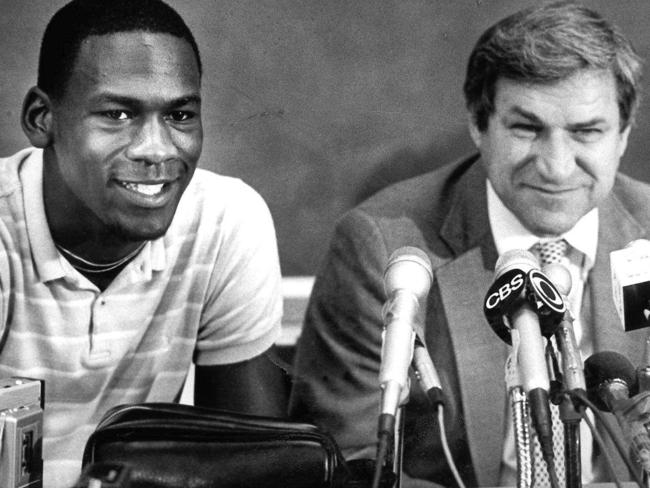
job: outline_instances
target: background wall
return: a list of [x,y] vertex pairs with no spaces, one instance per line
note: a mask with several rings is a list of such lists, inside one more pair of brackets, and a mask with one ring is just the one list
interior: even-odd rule
[[[185,19],[197,38],[204,64],[204,115],[205,143],[200,166],[222,173],[240,177],[257,189],[265,199],[275,217],[283,274],[314,274],[323,256],[335,221],[348,208],[390,182],[428,170],[471,151],[473,147],[466,130],[462,86],[466,60],[479,34],[496,20],[535,0],[346,0],[168,0]],[[50,16],[66,2],[62,0],[0,0],[0,155],[8,155],[28,144],[17,123],[24,93],[35,82],[39,40]],[[650,59],[650,3],[646,0],[589,0],[584,2],[617,23],[633,42],[641,56]],[[622,171],[650,182],[650,169],[646,152],[650,138],[650,101],[644,103],[622,165]],[[650,95],[650,66],[644,89]]]

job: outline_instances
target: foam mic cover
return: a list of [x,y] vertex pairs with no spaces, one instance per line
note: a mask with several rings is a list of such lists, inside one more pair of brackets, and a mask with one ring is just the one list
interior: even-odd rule
[[636,387],[636,376],[635,369],[631,362],[621,354],[613,351],[601,351],[590,356],[585,362],[584,367],[585,379],[588,397],[600,410],[608,412],[611,411],[611,405],[606,399],[607,395],[603,392],[613,383],[623,384],[627,386],[629,393]]

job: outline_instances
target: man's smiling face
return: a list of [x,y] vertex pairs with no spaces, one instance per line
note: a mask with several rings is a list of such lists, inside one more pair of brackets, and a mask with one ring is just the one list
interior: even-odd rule
[[610,72],[586,70],[554,84],[533,84],[501,79],[496,84],[494,108],[484,132],[471,123],[470,131],[485,164],[488,176],[496,192],[509,210],[514,213],[527,229],[539,236],[557,236],[571,229],[579,219],[601,202],[612,188],[621,157],[626,149],[629,127],[622,129],[614,77]]
[[94,222],[106,231],[134,241],[156,238],[164,234],[171,222],[179,201],[195,170],[202,146],[202,135],[199,69],[194,52],[187,41],[167,34],[149,33],[139,31],[87,37],[81,46],[63,96],[52,103],[52,145],[45,152],[45,165],[55,165],[65,188],[53,188],[49,191],[63,191],[71,195],[70,211],[81,213],[79,221]]

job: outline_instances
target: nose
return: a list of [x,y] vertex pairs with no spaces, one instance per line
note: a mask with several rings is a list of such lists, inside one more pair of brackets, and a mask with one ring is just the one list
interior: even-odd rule
[[132,160],[145,162],[151,164],[159,164],[177,156],[177,150],[172,137],[170,128],[162,117],[153,115],[144,119],[141,124],[135,127],[131,142],[127,149],[127,157]]
[[557,132],[552,132],[538,141],[537,154],[537,167],[540,174],[547,180],[556,183],[563,182],[573,174],[576,166],[575,154],[572,141],[567,135],[559,131]]

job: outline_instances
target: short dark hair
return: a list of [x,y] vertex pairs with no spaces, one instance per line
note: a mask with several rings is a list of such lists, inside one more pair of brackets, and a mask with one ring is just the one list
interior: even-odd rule
[[57,11],[48,24],[44,33],[40,50],[37,85],[46,93],[55,99],[63,96],[82,42],[89,36],[139,31],[169,34],[186,40],[191,46],[195,54],[198,68],[201,75],[202,66],[198,47],[192,33],[178,13],[168,5],[160,0],[73,0]]
[[500,78],[535,83],[554,83],[567,78],[581,70],[599,70],[612,72],[616,82],[618,103],[622,130],[633,123],[640,97],[641,62],[630,43],[619,31],[617,27],[604,19],[596,12],[576,3],[561,1],[525,9],[503,19],[491,27],[480,37],[469,58],[464,86],[466,104],[479,130],[484,131],[494,110],[495,85]]

